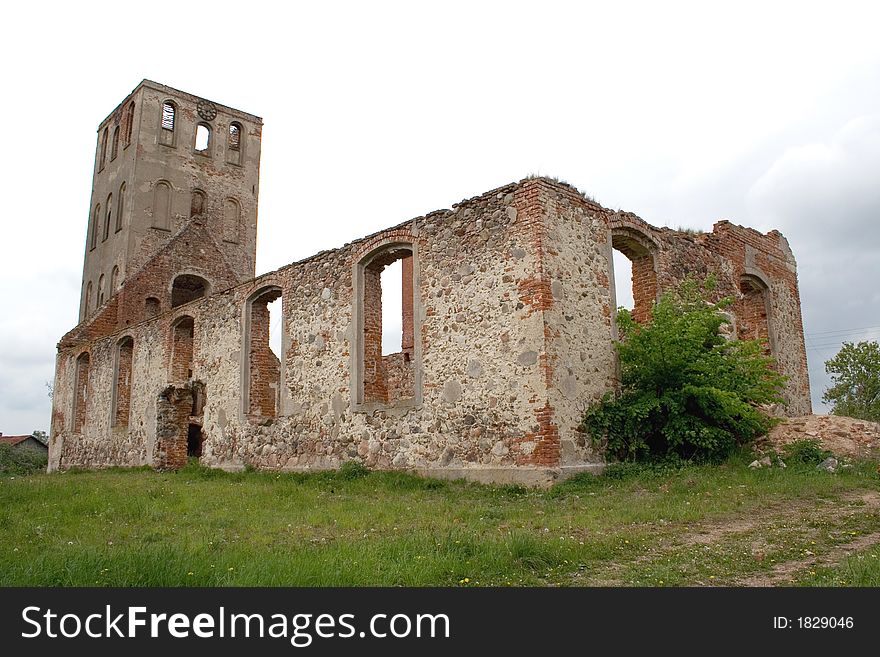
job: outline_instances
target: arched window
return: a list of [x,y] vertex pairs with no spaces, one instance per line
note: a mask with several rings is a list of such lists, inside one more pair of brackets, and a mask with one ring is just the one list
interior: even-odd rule
[[120,131],[120,127],[117,125],[114,129],[113,134],[111,152],[111,161],[115,160],[118,154],[119,141]]
[[178,276],[174,279],[172,287],[171,306],[173,308],[205,296],[208,292],[209,288],[209,282],[200,276],[189,274],[183,274]]
[[630,310],[634,320],[641,324],[649,321],[654,303],[657,301],[657,279],[653,252],[655,247],[651,240],[637,231],[627,228],[612,229],[613,260],[615,275],[616,305]]
[[742,340],[758,340],[763,343],[765,354],[770,355],[774,354],[772,335],[769,316],[770,303],[768,286],[762,279],[754,275],[745,274],[740,277],[739,296],[734,306],[734,310],[737,321],[737,337]]
[[97,299],[96,307],[100,308],[103,304],[105,299],[105,276],[102,274],[99,278],[98,284]]
[[105,168],[108,134],[108,128],[105,128],[102,134],[101,139],[100,150],[99,167],[99,171],[101,171]]
[[119,188],[117,213],[116,220],[115,232],[119,232],[122,228],[126,186],[124,181]]
[[83,308],[82,319],[86,319],[91,311],[91,306],[93,294],[93,286],[91,281],[89,281],[86,286],[84,304]]
[[202,122],[197,125],[196,131],[194,148],[197,153],[208,155],[210,154],[211,136],[211,127],[206,123]]
[[357,347],[355,351],[356,403],[389,405],[418,399],[420,386],[416,362],[416,318],[413,312],[415,281],[413,245],[409,244],[390,244],[375,251],[360,262],[356,270],[358,279],[356,288],[359,292],[355,307],[357,322]]
[[172,101],[166,100],[162,106],[161,122],[160,127],[159,143],[164,145],[173,146],[175,141],[176,113],[176,106]]
[[134,343],[132,337],[126,336],[117,343],[113,384],[111,421],[113,426],[127,427],[129,423],[130,402],[132,383],[132,371]]
[[175,321],[172,327],[172,344],[171,377],[173,381],[186,381],[192,377],[193,369],[194,343],[194,319],[189,316],[183,316]]
[[112,216],[112,194],[107,196],[106,209],[106,214],[104,226],[103,235],[102,241],[108,239],[110,228]]
[[235,198],[227,198],[224,202],[223,227],[223,240],[230,242],[237,243],[240,241],[241,229],[241,206]]
[[242,136],[242,125],[236,122],[232,122],[229,126],[227,145],[227,161],[234,164],[241,164]]
[[205,214],[206,210],[206,195],[202,190],[196,189],[192,191],[190,217],[199,216]]
[[117,290],[118,285],[119,281],[119,267],[115,265],[113,268],[111,273],[109,293],[111,297]]
[[171,230],[171,188],[169,183],[165,181],[160,181],[156,183],[154,191],[153,222],[153,227],[167,230]]
[[90,248],[95,250],[97,243],[100,227],[101,207],[99,203],[95,208],[93,214],[92,222],[91,243]]
[[[273,418],[279,414],[281,407],[281,393],[283,364],[284,323],[281,287],[270,286],[261,289],[251,296],[245,308],[245,352],[247,356],[247,365],[243,372],[246,379],[244,390],[245,410],[248,415]],[[276,335],[281,339],[275,340]]]
[[84,352],[77,357],[74,378],[74,388],[72,418],[72,431],[80,434],[86,423],[86,415],[88,395],[90,389],[89,382],[90,358],[88,352]]
[[133,127],[135,105],[133,101],[127,107],[125,116],[123,141],[124,147],[127,147],[131,142]]

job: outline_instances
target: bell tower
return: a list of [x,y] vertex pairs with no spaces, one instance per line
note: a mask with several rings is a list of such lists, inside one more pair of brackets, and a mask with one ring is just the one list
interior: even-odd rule
[[[127,278],[133,275],[191,222],[202,222],[239,282],[254,277],[262,118],[144,79],[99,126],[84,262],[79,321],[87,319],[123,287]],[[156,280],[156,298],[167,295],[168,280]]]

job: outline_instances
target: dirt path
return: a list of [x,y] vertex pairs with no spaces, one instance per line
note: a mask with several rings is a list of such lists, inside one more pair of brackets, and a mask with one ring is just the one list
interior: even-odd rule
[[[621,586],[626,584],[621,578],[621,571],[631,565],[647,564],[677,551],[698,545],[709,545],[718,544],[732,537],[755,533],[755,539],[752,546],[757,560],[766,546],[761,532],[785,520],[807,512],[817,520],[843,518],[880,509],[880,491],[861,491],[842,496],[831,503],[819,506],[812,500],[776,502],[765,507],[760,514],[746,517],[738,516],[687,528],[669,543],[654,549],[629,564],[610,564],[608,569],[589,582],[593,586]],[[776,565],[770,571],[725,581],[724,585],[754,587],[787,585],[795,581],[797,573],[809,568],[834,565],[854,553],[880,543],[880,531],[858,537],[844,544],[835,546],[823,554],[786,561]]]

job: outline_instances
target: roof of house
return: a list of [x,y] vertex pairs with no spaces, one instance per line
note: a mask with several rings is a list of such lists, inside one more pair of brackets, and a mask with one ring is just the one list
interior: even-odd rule
[[30,435],[7,436],[0,435],[0,444],[16,445],[34,436]]

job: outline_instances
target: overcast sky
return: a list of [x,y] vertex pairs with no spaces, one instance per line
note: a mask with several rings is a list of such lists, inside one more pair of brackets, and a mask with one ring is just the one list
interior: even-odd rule
[[0,278],[0,432],[11,434],[50,429],[50,405],[45,384],[53,379],[55,344],[76,323],[98,123],[145,77],[264,117],[257,265],[258,274],[535,173],[560,177],[612,208],[633,211],[652,224],[708,229],[720,218],[766,231],[776,227],[787,236],[797,257],[814,405],[827,385],[823,364],[845,339],[880,338],[880,16],[870,3],[655,3],[472,2],[242,3],[13,3],[4,9],[3,60],[4,158],[3,274]]

